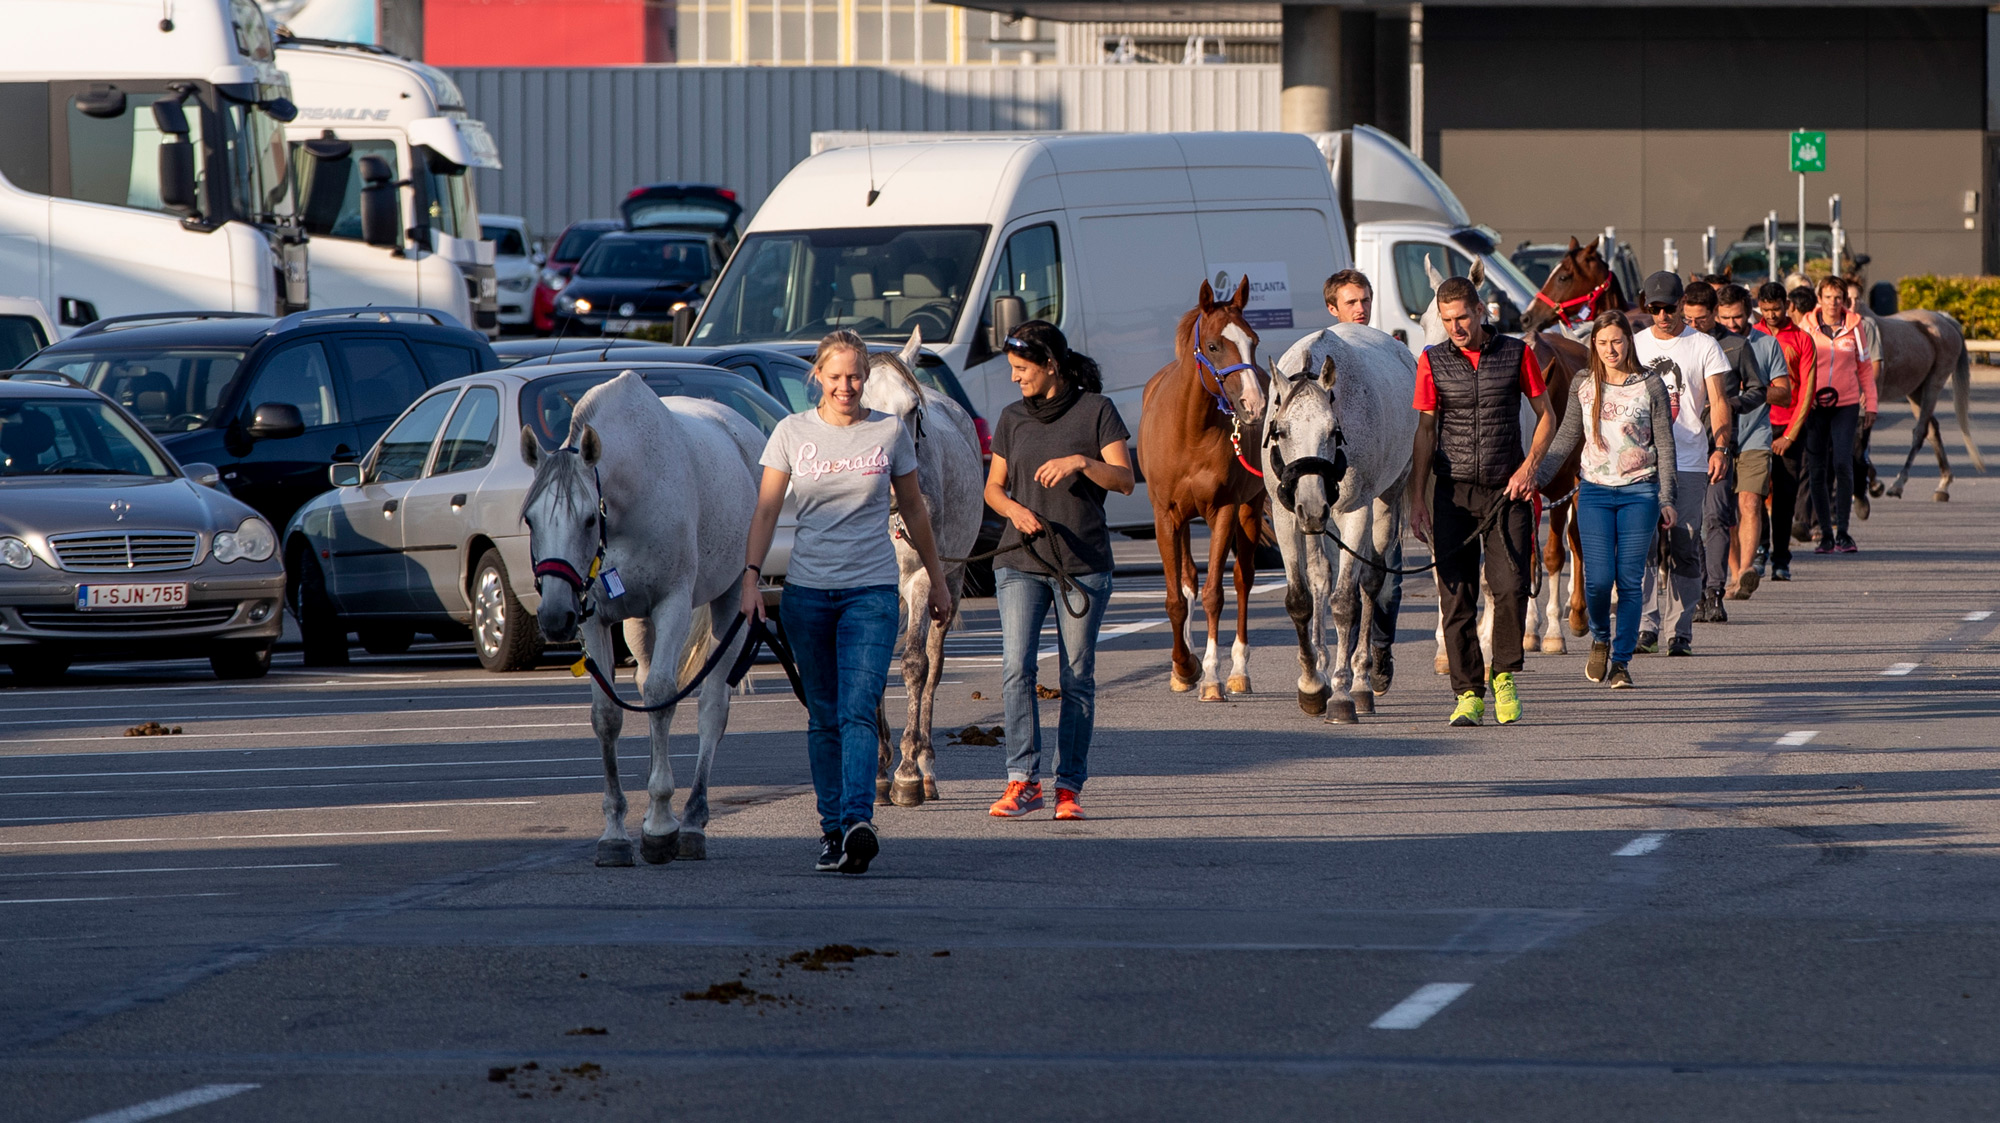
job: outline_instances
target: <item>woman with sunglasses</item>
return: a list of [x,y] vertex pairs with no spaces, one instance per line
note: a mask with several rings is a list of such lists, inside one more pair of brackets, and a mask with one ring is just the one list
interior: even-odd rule
[[1057,742],[1055,819],[1083,819],[1077,798],[1087,777],[1087,757],[1094,724],[1094,656],[1099,627],[1111,593],[1113,564],[1103,504],[1109,490],[1130,494],[1136,482],[1126,444],[1130,434],[1113,404],[1101,394],[1102,379],[1095,361],[1070,350],[1061,331],[1044,320],[1024,322],[1002,343],[1013,381],[1021,387],[1022,400],[1003,409],[994,436],[985,503],[1009,521],[994,563],[1003,642],[1003,694],[1008,780],[1006,791],[988,810],[995,817],[1019,817],[1043,808],[1037,680],[1039,637],[1051,608],[1056,607],[1061,695]]

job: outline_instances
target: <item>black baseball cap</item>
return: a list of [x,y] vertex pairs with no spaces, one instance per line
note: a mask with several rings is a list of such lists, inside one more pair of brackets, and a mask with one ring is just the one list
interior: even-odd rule
[[1674,273],[1667,271],[1657,271],[1648,276],[1642,286],[1642,307],[1649,309],[1658,305],[1677,307],[1680,303],[1684,292],[1682,280]]

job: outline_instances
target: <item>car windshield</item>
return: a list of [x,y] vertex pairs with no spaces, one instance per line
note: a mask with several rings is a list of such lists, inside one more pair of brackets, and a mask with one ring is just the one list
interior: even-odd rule
[[1538,290],[1546,281],[1553,268],[1565,255],[1565,251],[1557,248],[1518,250],[1511,258],[1511,263],[1529,280],[1531,288]]
[[610,366],[601,369],[553,376],[530,382],[520,390],[519,411],[544,448],[553,451],[568,437],[573,408],[590,389],[613,379],[624,369],[636,369],[648,386],[663,396],[691,396],[717,401],[740,413],[768,436],[788,411],[784,406],[744,376],[712,370],[680,368],[630,368]]
[[115,409],[100,400],[73,396],[41,398],[0,398],[0,478],[73,474],[106,474],[170,478],[175,474],[166,458]]
[[952,340],[988,235],[986,226],[853,228],[754,234],[743,241],[712,295],[693,338],[700,344],[715,346],[760,341],[819,338],[835,328],[849,328],[870,339],[902,341],[917,327],[928,341]]
[[481,228],[484,239],[494,242],[496,255],[524,257],[529,254],[520,230],[514,227],[489,223],[484,223]]
[[565,262],[578,262],[597,241],[612,231],[608,229],[594,228],[578,228],[569,230],[561,237],[552,256],[552,261]]
[[600,241],[586,254],[577,272],[584,278],[635,278],[682,284],[698,284],[708,276],[708,258],[706,246],[699,241],[650,238],[627,238],[621,237]]
[[215,348],[145,349],[57,352],[36,359],[37,368],[56,370],[112,399],[132,413],[149,431],[162,436],[202,428],[220,404],[247,354],[243,349]]

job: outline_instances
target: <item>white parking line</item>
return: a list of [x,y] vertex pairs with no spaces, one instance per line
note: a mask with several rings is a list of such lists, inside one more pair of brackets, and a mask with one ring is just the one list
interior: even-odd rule
[[1779,746],[1792,747],[1805,745],[1818,736],[1818,730],[1797,730],[1788,732],[1776,740],[1775,744]]
[[1640,835],[1613,852],[1614,857],[1634,857],[1646,855],[1658,849],[1668,837],[1665,832],[1653,832]]
[[1371,1022],[1370,1029],[1409,1030],[1416,1029],[1453,1001],[1471,989],[1472,983],[1433,983],[1422,986],[1411,995]]
[[1890,665],[1879,673],[1885,676],[1906,676],[1917,670],[1920,664],[1909,662],[1899,662]]
[[0,846],[15,847],[108,844],[140,844],[194,841],[231,841],[273,839],[318,838],[406,835],[451,833],[449,829],[441,828],[421,829],[247,834],[237,835],[119,838],[0,842]]
[[82,903],[158,899],[202,898],[211,897],[232,896],[237,894],[225,892],[204,892],[172,894],[104,896],[31,899],[0,899],[0,906],[9,905],[63,903]]
[[139,1123],[224,1099],[260,1087],[258,1084],[214,1084],[199,1087],[161,1098],[79,1120],[78,1123]]
[[1986,620],[1992,616],[1993,612],[1989,610],[1978,610],[1967,613],[1963,618],[1966,622],[1977,622]]
[[274,870],[336,867],[340,863],[304,863],[298,864],[233,865],[223,866],[137,868],[127,869],[55,870],[24,873],[0,873],[0,878],[55,878],[102,875],[142,875],[187,872]]
[[[600,754],[586,756],[473,760],[446,760],[332,765],[255,766],[207,769],[141,769],[72,773],[34,773],[0,776],[0,781],[42,781],[50,779],[95,778],[127,778],[293,772],[407,769],[414,768],[491,766],[515,764],[570,763],[601,760]],[[0,796],[60,794],[47,792],[0,792]]]

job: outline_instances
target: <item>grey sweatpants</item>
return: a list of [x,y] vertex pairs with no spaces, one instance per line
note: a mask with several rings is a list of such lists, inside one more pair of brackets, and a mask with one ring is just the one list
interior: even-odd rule
[[1704,594],[1721,595],[1730,576],[1729,555],[1734,530],[1739,520],[1735,488],[1735,469],[1733,463],[1722,481],[1705,484],[1703,513],[1704,575],[1702,587]]
[[1662,590],[1657,564],[1648,564],[1643,585],[1645,612],[1639,627],[1642,632],[1653,632],[1665,639],[1668,629],[1662,627],[1663,615],[1671,625],[1671,636],[1692,640],[1694,611],[1701,596],[1703,564],[1700,549],[1703,526],[1702,513],[1710,485],[1705,471],[1676,471],[1674,492],[1675,526],[1664,534],[1670,578]]

